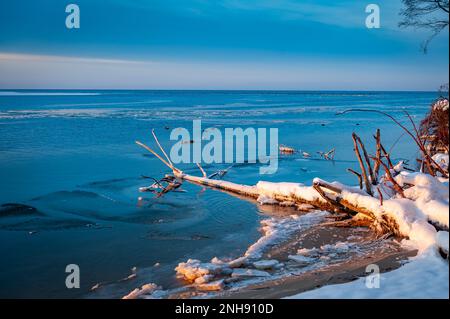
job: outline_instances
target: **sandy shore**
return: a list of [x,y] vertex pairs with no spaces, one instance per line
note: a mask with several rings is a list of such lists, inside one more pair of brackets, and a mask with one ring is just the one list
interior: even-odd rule
[[[263,259],[274,259],[290,265],[283,276],[275,276],[262,281],[245,284],[245,280],[239,285],[207,296],[192,289],[179,293],[171,294],[170,298],[196,298],[253,299],[266,299],[287,297],[326,285],[348,282],[367,275],[366,266],[370,264],[377,264],[382,272],[391,271],[401,266],[401,262],[412,256],[416,255],[416,251],[405,250],[395,238],[383,239],[378,239],[371,230],[362,227],[350,228],[327,226],[321,223],[310,228],[299,231],[285,241],[279,243],[267,250],[264,254]],[[332,259],[324,266],[312,267],[313,269],[292,266],[288,256],[296,253],[298,249],[303,248],[310,249],[320,247],[324,245],[333,245],[343,242],[347,243],[358,249],[351,249],[347,252]]]
[[401,262],[412,256],[416,255],[417,251],[406,250],[394,239],[378,240],[371,230],[364,228],[325,227],[320,224],[307,230],[298,233],[288,241],[274,247],[266,253],[266,257],[286,261],[289,254],[300,248],[312,248],[339,242],[352,242],[362,248],[362,253],[348,255],[345,259],[321,268],[299,274],[293,274],[280,278],[246,286],[235,290],[225,291],[216,297],[222,298],[240,298],[259,299],[282,298],[290,296],[326,285],[349,282],[366,275],[366,266],[370,264],[377,264],[382,272],[391,271],[401,266]]
[[230,298],[265,299],[282,298],[290,296],[326,285],[349,282],[363,276],[366,276],[365,270],[367,265],[372,264],[377,264],[380,268],[381,272],[389,271],[400,267],[402,260],[415,255],[415,251],[408,251],[400,250],[386,252],[376,251],[372,254],[345,262],[329,266],[322,269],[309,272],[299,275],[292,275],[280,279],[265,281],[267,282],[252,285],[233,291],[226,292],[216,297],[226,299]]

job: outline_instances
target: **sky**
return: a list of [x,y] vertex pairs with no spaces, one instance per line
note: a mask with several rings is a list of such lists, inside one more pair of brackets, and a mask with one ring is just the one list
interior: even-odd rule
[[[401,0],[207,0],[71,0],[15,0],[0,2],[0,89],[24,88],[95,89],[216,89],[319,90],[435,90],[448,81],[448,28],[432,41],[427,54],[422,53],[421,44],[430,35],[425,30],[399,29]],[[373,2],[380,7],[381,28],[369,30],[365,24],[366,16],[365,7]],[[68,29],[65,24],[67,14],[64,9],[72,2],[80,7],[80,29]]]

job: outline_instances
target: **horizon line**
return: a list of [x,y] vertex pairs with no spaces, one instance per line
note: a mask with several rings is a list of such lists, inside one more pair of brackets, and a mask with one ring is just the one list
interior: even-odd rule
[[235,91],[242,92],[372,92],[413,93],[450,93],[447,91],[440,91],[439,89],[433,90],[373,90],[367,89],[361,90],[339,89],[310,89],[306,90],[300,89],[183,89],[179,88],[169,89],[155,89],[150,88],[146,89],[138,88],[135,89],[131,88],[102,88],[98,89],[94,88],[66,88],[68,89],[60,88],[0,88],[0,91],[40,91],[44,90],[49,91],[187,91],[226,92]]

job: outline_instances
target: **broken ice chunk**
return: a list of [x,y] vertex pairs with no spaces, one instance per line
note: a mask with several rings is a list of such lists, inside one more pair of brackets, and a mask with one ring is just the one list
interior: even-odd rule
[[143,295],[148,295],[154,292],[156,290],[161,288],[156,285],[157,284],[149,283],[151,284],[146,284],[141,287],[142,288],[137,288],[131,292],[127,295],[122,298],[123,299],[135,299]]
[[289,259],[296,262],[299,265],[303,265],[305,266],[310,264],[316,261],[315,260],[314,258],[313,258],[300,255],[289,255],[288,258]]
[[261,261],[254,262],[253,265],[256,269],[263,270],[276,268],[275,267],[280,263],[276,260],[259,260]]
[[175,269],[178,275],[182,275],[186,279],[189,281],[195,281],[199,277],[206,275],[213,274],[219,274],[222,272],[223,266],[221,265],[209,263],[202,263],[198,260],[193,259],[189,259],[186,263],[180,263]]
[[234,269],[233,270],[232,277],[267,277],[271,275],[267,272],[258,270],[241,268],[236,268]]
[[200,283],[197,287],[198,290],[205,291],[215,291],[222,290],[224,287],[224,280],[222,279],[217,281],[201,284]]
[[307,256],[313,257],[318,255],[318,249],[316,248],[306,249],[308,248],[300,248],[302,249],[298,249],[297,252],[298,255]]
[[245,264],[247,263],[247,259],[248,259],[245,255],[244,257],[240,257],[236,259],[229,262],[228,261],[228,266],[231,268],[236,268],[240,267]]
[[215,277],[212,275],[204,275],[204,276],[196,278],[195,281],[196,284],[204,284],[209,282]]
[[260,195],[257,199],[257,202],[262,205],[273,205],[278,204],[278,201],[268,196],[264,195]]

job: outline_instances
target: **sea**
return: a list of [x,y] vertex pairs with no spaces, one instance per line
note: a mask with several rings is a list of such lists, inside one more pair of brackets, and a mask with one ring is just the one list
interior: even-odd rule
[[[240,256],[261,237],[261,221],[269,217],[284,219],[289,212],[267,210],[255,201],[215,190],[185,183],[176,191],[159,196],[139,192],[139,188],[153,184],[153,178],[159,180],[171,171],[160,161],[134,142],[138,140],[157,150],[152,134],[153,129],[164,148],[169,151],[176,141],[170,139],[170,134],[183,128],[191,132],[194,120],[201,120],[203,130],[215,128],[222,132],[227,128],[278,128],[278,143],[296,149],[295,154],[279,154],[277,171],[273,174],[260,175],[261,163],[205,163],[201,166],[209,174],[226,169],[225,180],[254,186],[259,181],[311,183],[314,177],[355,185],[359,182],[347,169],[360,170],[353,151],[352,132],[359,135],[370,153],[374,152],[373,134],[380,128],[382,142],[394,161],[404,160],[412,169],[416,166],[417,148],[412,139],[385,115],[366,111],[375,110],[388,113],[407,126],[412,128],[405,111],[418,123],[438,96],[437,92],[272,91],[82,90],[0,90],[0,298],[119,298],[146,283],[156,283],[165,289],[172,289],[182,285],[174,270],[177,264],[191,258],[207,261],[214,257],[233,259]],[[79,270],[79,288],[70,288],[65,284],[70,273],[68,265],[76,265]],[[177,164],[185,173],[202,176],[194,163]],[[335,149],[334,160],[326,160],[319,154]]]

